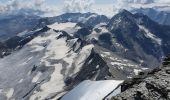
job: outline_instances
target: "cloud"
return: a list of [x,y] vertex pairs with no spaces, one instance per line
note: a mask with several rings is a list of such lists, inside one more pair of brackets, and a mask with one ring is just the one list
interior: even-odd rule
[[[118,12],[119,12],[120,9],[124,9],[131,10],[132,7],[132,9],[134,8],[130,5],[133,4],[133,6],[138,7],[143,7],[143,5],[152,4],[152,3],[160,6],[161,3],[167,4],[169,7],[170,1],[170,0],[113,0],[114,4],[110,4],[106,3],[101,5],[101,3],[94,3],[98,1],[96,0],[63,0],[64,4],[60,5],[54,4],[49,3],[49,0],[6,0],[5,3],[0,1],[0,15],[3,14],[16,14],[20,13],[25,14],[32,14],[42,16],[51,16],[58,15],[64,13],[73,12],[71,13],[79,12],[83,12],[81,13],[88,12],[95,12],[100,14],[104,14],[107,13],[110,15],[112,15]],[[141,4],[139,5],[136,6],[136,4]],[[107,0],[103,1],[106,2],[107,2]],[[59,0],[55,0],[57,1]]]
[[127,2],[131,3],[135,3],[136,5],[136,3],[141,4],[147,4],[154,3],[154,0],[127,0]]
[[170,2],[170,0],[115,0],[114,4],[115,3],[116,4],[120,4],[124,6],[124,5],[135,4],[144,4],[142,5],[151,4],[159,4],[157,5],[161,4],[165,4],[168,3],[167,6]]
[[46,11],[46,7],[42,5],[46,4],[45,3],[44,4],[45,0],[10,0],[5,3],[0,3],[0,14],[11,14],[22,13],[20,12],[24,13],[24,11],[27,15],[29,13],[32,14],[42,14],[43,10],[44,12]]
[[37,7],[41,7],[45,2],[45,0],[35,0],[34,5]]
[[64,0],[64,4],[63,11],[66,12],[87,12],[91,11],[91,8],[94,3],[94,0]]
[[[148,4],[152,4],[158,1],[158,0],[116,0],[114,3],[113,8],[113,10],[118,12],[120,9],[125,9],[130,10],[131,8],[131,4],[134,4],[132,5],[137,4],[145,5]],[[163,1],[161,0],[159,0],[159,1]]]

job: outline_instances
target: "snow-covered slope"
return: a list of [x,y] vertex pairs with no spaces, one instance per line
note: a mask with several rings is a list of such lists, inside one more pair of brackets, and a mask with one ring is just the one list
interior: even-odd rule
[[[90,48],[92,47],[85,46],[80,53],[75,53],[69,46],[70,43],[75,41],[71,41],[66,42],[67,38],[68,37],[62,37],[64,38],[57,39],[58,36],[62,34],[62,32],[57,33],[51,29],[45,33],[40,36],[37,37],[30,42],[26,45],[20,50],[0,60],[1,72],[0,71],[2,81],[1,82],[1,90],[2,95],[7,96],[8,90],[13,89],[14,93],[7,99],[15,98],[16,99],[28,98],[27,97],[31,96],[30,99],[33,100],[38,97],[41,99],[46,98],[54,93],[59,94],[63,92],[64,92],[64,80],[68,73],[68,70],[72,68],[72,64],[76,57],[82,56],[86,54],[90,54]],[[79,71],[79,69],[77,65],[74,71],[73,69],[73,74]],[[88,55],[84,56],[86,57],[81,57],[82,61],[88,57]],[[28,87],[23,87],[23,86],[27,86]],[[38,90],[41,89],[41,91]],[[79,62],[81,61],[76,61]],[[18,91],[23,91],[21,92]]]
[[68,22],[66,23],[55,23],[51,25],[48,25],[48,27],[56,30],[63,30],[67,28],[72,28],[77,24],[75,23]]
[[108,94],[114,92],[114,91],[118,86],[119,84],[123,82],[124,81],[118,80],[113,80],[97,81],[91,81],[87,80],[83,82],[76,87],[68,93],[61,98],[61,100],[101,100],[105,98]]
[[[12,54],[0,59],[0,90],[1,88],[0,95],[0,99],[3,100],[10,99],[14,99],[18,100],[25,99],[35,100],[36,99],[40,100],[45,99],[54,99],[54,100],[59,98],[84,80],[88,80],[87,79],[96,81],[100,80],[109,79],[124,79],[135,76],[137,72],[143,71],[137,64],[131,61],[118,56],[111,53],[111,51],[107,50],[102,47],[92,44],[90,44],[80,38],[76,38],[71,35],[72,34],[69,29],[74,30],[72,29],[76,28],[74,23],[62,23],[58,24],[53,24],[48,26],[52,28],[44,28],[34,33],[30,34],[35,36],[32,38],[18,50],[13,52]],[[102,81],[103,85],[109,85],[109,86],[113,84],[113,88],[107,88],[110,89],[104,93],[100,98],[102,98],[115,89],[118,84],[114,85],[113,83],[116,81]],[[92,84],[92,87],[100,83],[101,82]],[[60,25],[60,27],[55,27]]]

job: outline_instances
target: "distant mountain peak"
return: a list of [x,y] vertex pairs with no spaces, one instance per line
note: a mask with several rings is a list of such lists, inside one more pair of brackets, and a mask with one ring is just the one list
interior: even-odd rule
[[121,9],[123,10],[120,10],[119,14],[121,15],[132,16],[133,16],[133,14],[127,10],[125,9]]

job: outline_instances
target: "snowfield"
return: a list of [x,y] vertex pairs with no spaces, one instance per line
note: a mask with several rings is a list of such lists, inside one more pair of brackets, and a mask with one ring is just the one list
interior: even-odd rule
[[[0,59],[0,87],[1,91],[0,100],[5,100],[2,98],[6,98],[10,99],[14,98],[18,100],[21,100],[22,98],[26,99],[34,100],[37,98],[40,100],[52,97],[55,95],[56,99],[63,95],[65,93],[64,86],[65,86],[64,79],[69,75],[74,74],[79,71],[82,65],[83,65],[83,61],[85,61],[89,55],[93,47],[92,45],[88,45],[82,48],[79,53],[74,52],[71,45],[70,44],[76,44],[76,48],[79,48],[80,44],[78,42],[77,44],[77,39],[70,39],[70,41],[66,41],[68,37],[64,37],[57,39],[58,36],[62,34],[62,32],[56,32],[52,29],[50,29],[50,30],[35,38],[27,44],[20,50],[2,59]],[[73,63],[75,63],[76,64],[75,69],[71,68]],[[71,69],[73,73],[68,73]],[[59,29],[65,29],[63,27]],[[77,58],[82,58],[80,59],[75,59]]]
[[[87,80],[81,83],[76,87],[61,98],[61,100],[103,100],[108,94],[113,92],[113,90],[115,90],[118,86],[120,84],[124,81],[120,80],[111,80],[97,81],[93,81]],[[118,93],[122,92],[120,91],[116,92]],[[112,95],[114,95],[113,93]]]
[[63,30],[68,28],[72,28],[75,27],[76,23],[66,22],[68,23],[60,23],[56,22],[56,23],[49,25],[48,26],[49,28],[57,30]]

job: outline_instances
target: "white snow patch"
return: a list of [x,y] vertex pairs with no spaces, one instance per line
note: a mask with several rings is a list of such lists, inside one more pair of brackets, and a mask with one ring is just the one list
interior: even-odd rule
[[25,31],[18,33],[17,36],[22,36],[26,35],[27,32],[28,34],[28,30],[25,30]]
[[143,26],[142,25],[138,25],[141,30],[145,31],[146,34],[144,35],[149,38],[150,38],[154,41],[160,45],[162,44],[162,40],[156,36]]
[[72,28],[69,27],[63,30],[66,32],[71,36],[73,36],[75,32],[79,31],[78,30],[78,29],[71,27]]
[[103,52],[104,54],[109,55],[110,55],[110,52]]
[[[102,24],[96,25],[91,34],[87,36],[87,39],[90,40],[94,39],[98,40],[99,36],[104,33],[110,33],[108,29],[104,26],[101,25],[105,23],[100,23]],[[101,32],[96,32],[95,29],[99,29],[100,31]]]
[[97,24],[94,28],[98,28],[103,26],[104,25],[108,25],[105,23],[99,23],[101,24]]
[[81,83],[76,87],[65,95],[61,100],[101,100],[110,93],[120,84],[124,81],[120,80],[113,80],[97,81],[93,81],[88,80],[84,81]]
[[84,63],[87,57],[89,57],[90,54],[92,49],[94,46],[95,45],[86,45],[88,46],[84,46],[80,52],[78,56],[76,62],[75,60],[75,64],[76,68],[75,73],[79,71],[80,68]]
[[18,83],[22,83],[23,81],[23,79],[20,79]]
[[92,15],[87,18],[86,19],[87,22],[90,18],[94,18],[97,17],[97,14],[94,14]]
[[63,76],[60,72],[62,69],[62,65],[60,64],[56,64],[55,67],[55,69],[51,76],[51,79],[47,82],[40,86],[40,89],[43,91],[38,92],[35,94],[31,96],[30,100],[35,100],[37,96],[38,97],[42,97],[39,99],[43,99],[46,98],[49,94],[54,93],[58,91],[58,92],[63,90],[64,84],[63,80]]
[[78,50],[80,48],[81,44],[80,42],[77,42],[77,44],[75,48],[75,50]]
[[70,48],[71,47],[77,42],[78,38],[76,38],[74,39],[68,40],[69,44]]
[[142,68],[142,70],[149,70],[149,68]]
[[89,59],[91,60],[87,63],[90,64],[93,60],[94,59]]
[[124,60],[119,59],[115,57],[116,58],[110,57],[110,59],[111,59],[118,62],[122,62]]
[[33,83],[37,82],[40,77],[42,74],[43,73],[39,72],[35,75],[37,76],[34,76],[34,78],[32,80]]
[[138,69],[134,69],[135,76],[136,75],[137,75],[142,71]]
[[28,77],[31,73],[31,71],[30,71],[27,73]]
[[23,65],[22,66],[27,64],[26,60],[25,62],[24,62],[19,65]]
[[71,67],[73,62],[74,62],[74,58],[76,57],[76,53],[73,52],[71,56],[63,58],[63,60],[67,62],[68,64],[67,68],[70,68]]
[[56,37],[62,33],[60,32],[56,33],[56,31],[55,33],[52,29],[50,30],[46,33],[46,36],[39,36],[35,38],[30,42],[27,44],[30,46],[35,50],[30,51],[32,52],[35,52],[42,51],[45,47],[42,45],[45,44],[50,40],[54,40],[52,41],[56,40]]
[[35,49],[30,52],[36,52],[41,51],[45,48],[42,46],[35,45],[37,46],[31,46],[37,49]]
[[54,55],[55,56],[51,58],[57,59],[60,59],[64,57],[65,57],[65,56],[67,52],[68,50],[69,52],[69,49],[66,45],[65,39],[66,40],[65,38],[60,38],[62,39],[55,40],[55,39],[52,41],[51,42],[48,46],[47,51],[48,51],[50,52],[46,52],[46,57],[50,55]]
[[112,97],[117,95],[121,93],[121,86],[119,86],[116,90],[112,91],[114,92],[110,94],[105,100],[110,100]]
[[127,65],[119,62],[111,62],[112,65],[117,65],[121,66],[125,66]]
[[137,67],[137,65],[134,65],[129,63],[117,62],[111,62],[112,65],[124,66],[133,67]]
[[97,65],[96,67],[98,70],[99,66],[99,65]]
[[122,69],[122,71],[124,67],[120,66],[120,69]]
[[47,26],[49,27],[49,28],[57,30],[63,30],[68,28],[72,28],[75,27],[76,23],[66,22],[68,23],[55,23]]
[[103,54],[100,55],[103,57],[105,57],[105,55]]
[[27,61],[27,62],[31,60],[33,57],[29,57]]
[[94,18],[98,15],[96,14],[92,14],[92,15],[86,18],[84,17],[79,17],[78,21],[79,19],[79,23],[80,22],[84,23],[88,21],[89,19],[94,17]]
[[14,89],[12,88],[10,88],[6,95],[9,100],[12,96],[14,92]]

